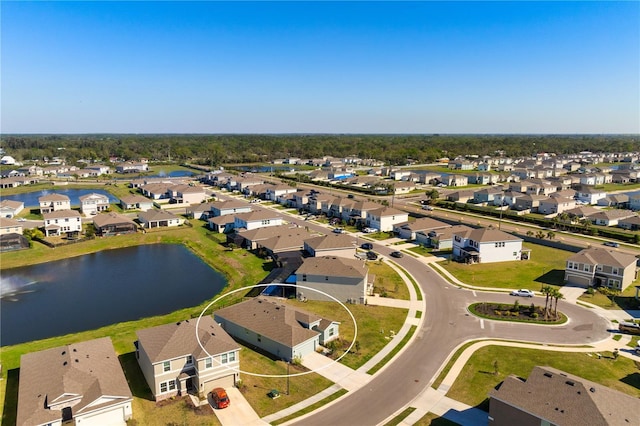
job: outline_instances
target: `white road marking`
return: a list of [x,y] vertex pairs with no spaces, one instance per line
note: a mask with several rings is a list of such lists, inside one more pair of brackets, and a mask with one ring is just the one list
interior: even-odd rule
[[484,320],[482,319],[480,319],[480,323],[481,329],[484,329]]
[[477,297],[476,292],[474,289],[472,292],[474,297]]

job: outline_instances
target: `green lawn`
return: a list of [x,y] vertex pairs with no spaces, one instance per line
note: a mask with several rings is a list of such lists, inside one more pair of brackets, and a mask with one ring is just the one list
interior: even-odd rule
[[630,285],[619,295],[614,298],[609,297],[597,291],[591,295],[585,293],[579,297],[579,300],[593,304],[606,309],[640,309],[640,302],[634,298],[636,291],[635,286],[640,282],[640,278]]
[[433,249],[422,246],[415,246],[417,247],[412,247],[408,249],[407,250],[422,256],[428,257],[434,255],[431,253]]
[[464,283],[475,286],[502,288],[506,289],[513,288],[524,288],[539,291],[543,285],[559,286],[563,285],[564,270],[566,265],[566,259],[573,254],[567,251],[532,244],[524,243],[523,248],[532,249],[530,260],[514,261],[469,265],[452,261],[439,263],[443,267]]
[[384,262],[369,262],[369,276],[375,275],[374,286],[374,293],[375,293],[391,298],[405,300],[409,300],[409,291],[406,284],[398,274],[389,266]]
[[[528,377],[534,366],[550,366],[636,397],[640,397],[640,375],[637,367],[633,361],[625,357],[621,356],[614,360],[611,353],[603,353],[602,359],[579,352],[558,352],[533,349],[504,347],[492,345],[478,349],[469,360],[447,394],[451,398],[469,405],[488,410],[488,393],[508,376],[512,374],[524,378]],[[494,361],[498,362],[498,375],[494,374]]]

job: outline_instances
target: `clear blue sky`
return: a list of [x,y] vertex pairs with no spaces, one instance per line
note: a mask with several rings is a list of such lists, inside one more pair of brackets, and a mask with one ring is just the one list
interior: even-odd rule
[[1,132],[6,133],[428,133],[640,133],[640,2],[203,2],[1,2]]

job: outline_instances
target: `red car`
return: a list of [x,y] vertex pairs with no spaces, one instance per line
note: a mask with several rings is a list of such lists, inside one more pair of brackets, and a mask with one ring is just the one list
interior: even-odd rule
[[224,388],[214,388],[210,393],[214,408],[221,409],[228,407],[230,403],[230,400]]

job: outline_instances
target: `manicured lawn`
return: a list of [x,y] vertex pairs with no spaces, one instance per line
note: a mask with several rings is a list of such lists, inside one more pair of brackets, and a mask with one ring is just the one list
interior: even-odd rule
[[[351,368],[356,369],[365,363],[381,350],[400,329],[404,323],[408,312],[406,309],[402,309],[368,305],[346,305],[353,314],[356,320],[358,329],[356,340],[360,345],[356,353],[355,347],[341,359],[341,363]],[[290,304],[315,313],[323,317],[340,322],[340,340],[342,344],[334,353],[338,356],[343,354],[345,349],[352,343],[354,335],[354,324],[346,310],[334,302],[325,302],[315,301],[301,302],[294,300],[290,300]]]
[[392,233],[386,232],[374,232],[376,233],[372,233],[366,234],[367,238],[369,238],[380,241],[393,237]]
[[412,247],[408,249],[410,251],[419,255],[427,257],[434,256],[431,254],[432,250],[431,248],[427,248],[423,246],[415,246],[417,247]]
[[374,286],[374,292],[385,297],[404,300],[409,300],[409,291],[407,286],[399,275],[389,266],[384,262],[369,262],[369,276],[375,275]]
[[[640,398],[640,376],[638,372],[638,368],[633,361],[625,357],[621,356],[614,360],[611,353],[603,353],[602,359],[579,352],[560,352],[521,348],[515,348],[496,346],[487,346],[476,351],[465,366],[453,385],[447,395],[454,399],[488,411],[488,393],[510,374],[525,378],[528,377],[534,366],[550,366],[628,394]],[[494,361],[498,361],[498,374],[494,375]]]
[[564,271],[567,258],[573,254],[570,252],[538,245],[524,243],[522,247],[532,249],[531,258],[527,260],[468,265],[451,261],[439,263],[461,281],[467,284],[481,287],[510,288],[524,288],[539,291],[543,285],[563,286]]
[[626,288],[624,292],[614,298],[609,297],[597,291],[594,294],[590,295],[585,292],[579,298],[579,300],[593,304],[606,309],[640,309],[640,302],[635,299],[635,295],[636,291],[635,286],[640,283],[640,278]]

